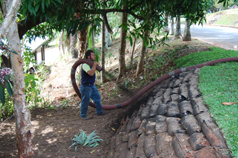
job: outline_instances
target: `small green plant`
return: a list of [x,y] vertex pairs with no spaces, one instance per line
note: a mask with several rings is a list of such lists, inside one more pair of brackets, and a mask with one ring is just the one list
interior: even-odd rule
[[47,109],[52,109],[52,110],[57,108],[55,107],[50,105],[45,108]]
[[61,106],[63,107],[67,107],[69,103],[69,100],[63,99],[62,102]]
[[114,56],[112,53],[106,52],[105,51],[105,55],[107,59],[106,60],[106,64],[112,64],[112,62],[111,58],[115,57]]
[[49,67],[45,65],[44,60],[38,67],[37,71],[36,69],[37,78],[38,78],[40,83],[42,83],[47,77],[47,76],[50,72]]
[[95,132],[96,130],[92,132],[92,133],[87,136],[86,137],[86,133],[81,129],[81,132],[77,135],[74,136],[72,145],[69,148],[74,146],[75,147],[75,151],[77,151],[77,147],[79,146],[94,147],[98,146],[99,144],[99,142],[104,141],[98,136],[97,136]]
[[131,84],[131,82],[129,80],[125,79],[123,83],[123,85],[125,88],[129,88]]

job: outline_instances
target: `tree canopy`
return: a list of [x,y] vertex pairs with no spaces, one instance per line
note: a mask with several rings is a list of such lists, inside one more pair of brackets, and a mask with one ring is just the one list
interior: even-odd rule
[[[153,0],[149,1],[143,0],[125,0],[121,1],[115,0],[108,1],[96,0],[75,0],[71,1],[63,0],[49,0],[45,1],[37,0],[23,0],[18,16],[20,20],[18,23],[20,37],[22,37],[26,32],[32,28],[35,30],[27,34],[30,36],[51,33],[51,30],[54,29],[59,31],[63,29],[67,30],[68,34],[73,34],[79,30],[83,30],[93,23],[99,25],[101,21],[105,22],[108,28],[109,28],[107,17],[107,13],[116,12],[126,12],[134,19],[128,22],[133,28],[137,30],[138,35],[142,37],[145,29],[150,29],[151,33],[156,28],[160,29],[164,25],[164,21],[163,14],[168,11],[171,15],[183,15],[186,17],[190,18],[192,23],[200,22],[200,23],[204,20],[205,14],[204,10],[209,6],[209,0],[198,0],[194,1],[190,0],[186,1],[180,0],[165,1],[167,0]],[[122,4],[125,4],[126,8],[122,9]],[[137,20],[139,24],[135,25],[134,21]],[[47,24],[42,25],[43,22],[47,22]],[[103,16],[95,16],[95,14],[101,15]],[[150,22],[150,27],[146,26]]]

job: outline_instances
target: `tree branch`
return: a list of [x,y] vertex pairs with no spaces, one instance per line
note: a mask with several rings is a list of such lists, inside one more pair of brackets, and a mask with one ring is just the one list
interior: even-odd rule
[[33,27],[39,25],[39,24],[44,22],[46,21],[44,17],[41,21],[40,18],[40,17],[35,18],[37,19],[32,20],[32,18],[27,18],[27,21],[23,20],[19,22],[18,23],[18,30],[20,39],[22,39],[24,34]]
[[110,26],[109,25],[108,20],[105,12],[103,15],[103,21],[104,21],[108,31],[110,34],[113,34],[113,32]]
[[140,20],[144,20],[144,17],[136,15],[135,13],[131,12],[131,10],[129,9],[105,9],[91,10],[84,9],[76,11],[82,13],[83,13],[83,12],[87,14],[105,14],[111,12],[128,12],[126,13],[130,14],[136,18]]

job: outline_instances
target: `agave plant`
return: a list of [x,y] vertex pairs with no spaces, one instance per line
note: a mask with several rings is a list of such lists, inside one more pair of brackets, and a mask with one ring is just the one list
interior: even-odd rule
[[98,143],[102,141],[104,141],[98,136],[97,136],[95,132],[96,130],[91,133],[90,133],[87,137],[85,133],[81,128],[81,132],[77,135],[74,136],[72,145],[68,148],[75,146],[75,151],[77,151],[77,147],[80,146],[95,147],[100,144]]

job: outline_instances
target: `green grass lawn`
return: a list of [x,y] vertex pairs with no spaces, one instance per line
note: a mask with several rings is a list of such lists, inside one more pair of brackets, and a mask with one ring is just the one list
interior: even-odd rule
[[[230,63],[217,64],[214,66],[207,66],[201,69],[199,73],[199,88],[203,95],[204,101],[209,107],[212,116],[216,121],[220,128],[221,128],[228,145],[233,154],[234,157],[238,157],[238,115],[237,117],[238,111],[238,81],[237,77],[238,73],[238,62],[228,62]],[[237,102],[236,104],[228,105],[223,105],[222,102]]]
[[[238,62],[228,62],[226,63],[220,63],[213,66],[207,66],[200,69],[199,76],[199,88],[203,95],[204,100],[205,104],[209,106],[210,112],[213,118],[214,118],[224,134],[225,139],[227,140],[227,144],[232,152],[232,156],[238,157],[238,96]],[[223,49],[217,48],[212,48],[210,52],[200,52],[188,55],[180,59],[175,61],[177,67],[185,67],[200,64],[209,61],[224,58],[238,56],[238,51],[228,51]],[[236,104],[230,105],[223,105],[222,102],[237,102]]]

